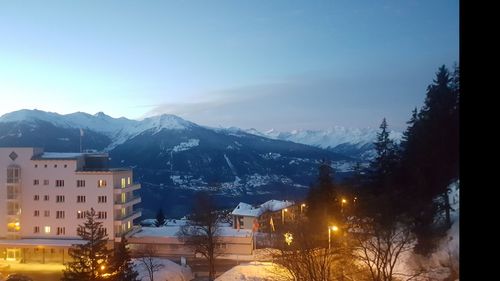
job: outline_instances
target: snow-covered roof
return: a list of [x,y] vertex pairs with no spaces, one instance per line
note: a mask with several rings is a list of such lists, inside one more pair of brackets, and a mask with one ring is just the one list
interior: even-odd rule
[[244,216],[257,217],[261,215],[260,205],[259,207],[255,207],[251,205],[246,203],[240,202],[237,207],[233,210],[231,214],[235,215]]
[[75,159],[84,155],[84,153],[71,153],[53,152],[45,152],[39,156],[39,159]]
[[[132,237],[140,238],[141,237],[177,237],[177,233],[180,229],[181,225],[180,224],[176,225],[159,227],[142,227],[140,231],[132,235]],[[252,236],[251,229],[235,229],[229,226],[219,226],[219,235],[225,237],[247,237]]]
[[73,239],[74,240],[58,239],[20,239],[10,240],[0,239],[0,245],[19,246],[55,246],[68,247],[73,245],[74,244],[83,244],[87,242],[88,241],[83,240]]
[[240,202],[237,207],[233,210],[231,214],[241,216],[258,217],[267,211],[275,212],[281,210],[290,206],[295,203],[291,201],[287,201],[275,200],[274,199],[266,202],[257,207],[251,205],[246,203]]

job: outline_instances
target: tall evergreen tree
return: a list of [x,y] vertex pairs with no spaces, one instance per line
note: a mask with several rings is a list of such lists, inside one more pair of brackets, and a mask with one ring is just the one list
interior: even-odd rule
[[317,182],[310,189],[307,198],[307,209],[306,213],[312,228],[314,228],[316,233],[322,233],[329,227],[327,226],[334,222],[340,224],[342,219],[340,211],[341,211],[341,204],[337,195],[338,187],[334,182],[333,169],[327,161],[323,160],[319,167],[319,172]]
[[115,247],[113,256],[110,262],[110,268],[113,272],[112,277],[111,275],[110,281],[137,281],[138,273],[133,269],[133,265],[131,259],[130,252],[128,248],[128,242],[123,235],[120,242]]
[[69,254],[73,261],[66,263],[66,268],[63,273],[62,281],[79,281],[84,280],[91,281],[104,280],[103,275],[109,270],[108,266],[108,262],[111,252],[106,246],[108,239],[106,232],[102,225],[102,222],[98,221],[98,217],[93,207],[90,211],[86,211],[86,221],[83,225],[79,225],[78,234],[86,243],[73,245],[69,252]]
[[376,156],[374,160],[371,164],[372,183],[378,193],[383,191],[381,190],[389,188],[391,177],[395,171],[397,160],[397,151],[396,146],[394,142],[389,136],[389,132],[387,123],[385,117],[380,126],[380,130],[377,134],[377,138],[374,144],[376,152]]
[[[418,250],[424,253],[428,252],[433,248],[436,235],[443,234],[445,230],[451,226],[450,207],[448,195],[448,185],[458,178],[459,146],[459,94],[460,90],[458,66],[451,77],[446,66],[441,65],[432,84],[428,86],[424,105],[417,117],[413,113],[403,144],[402,172],[403,176],[402,184],[409,188],[408,193],[412,198],[413,204],[409,204],[410,211],[414,212],[416,220],[416,227],[415,231],[419,240]],[[441,230],[435,222],[435,216],[444,210],[445,218]]]
[[162,208],[160,208],[157,213],[156,215],[155,226],[157,227],[164,226],[166,220]]

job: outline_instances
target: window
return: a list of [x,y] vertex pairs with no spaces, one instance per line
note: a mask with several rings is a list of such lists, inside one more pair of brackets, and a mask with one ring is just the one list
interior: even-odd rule
[[40,232],[40,227],[38,226],[34,226],[33,233],[34,233],[36,234]]
[[20,173],[20,168],[17,166],[9,166],[7,169],[7,183],[19,183]]
[[44,201],[49,201],[49,195],[44,195]]
[[77,229],[77,234],[79,235],[83,233],[85,233],[85,228],[82,226],[78,226]]
[[121,178],[121,188],[125,188],[126,186],[126,179],[125,178]]
[[126,203],[126,193],[122,192],[121,195],[121,203]]
[[65,217],[65,211],[56,211],[56,219],[64,219]]
[[34,167],[37,168],[38,168],[38,164],[35,164]]
[[99,228],[98,230],[99,234],[107,235],[107,229],[105,228]]
[[56,232],[57,235],[65,235],[65,227],[57,227]]
[[47,168],[47,164],[46,165],[45,163],[44,168]]
[[80,195],[78,195],[77,198],[77,203],[85,203],[86,201],[86,196]]
[[106,203],[107,201],[107,196],[98,196],[98,203]]
[[67,168],[67,164],[64,164],[64,168]]
[[39,195],[34,195],[34,201],[39,201]]
[[131,183],[131,177],[128,177],[127,180],[128,185],[132,184]]
[[49,180],[48,179],[44,179],[43,184],[44,185],[49,185]]
[[84,219],[85,217],[85,212],[80,210],[78,211],[77,212],[77,219]]
[[57,164],[54,164],[54,168],[57,168]]
[[106,184],[106,180],[98,180],[98,187],[106,187],[107,183]]
[[40,211],[38,210],[34,210],[34,215],[35,217],[39,217],[40,213]]
[[99,211],[98,214],[98,219],[106,219],[107,217],[107,212],[103,211]]
[[56,187],[63,187],[64,185],[64,180],[56,180]]
[[56,201],[57,203],[61,203],[65,201],[65,196],[63,195],[57,195],[56,197]]
[[47,234],[51,232],[51,227],[49,226],[45,226],[44,228],[44,232]]
[[77,180],[77,187],[85,187],[85,180]]
[[44,216],[47,217],[51,216],[50,215],[50,211],[49,210],[45,210],[44,212]]
[[37,179],[33,180],[33,185],[39,185],[39,181],[40,180]]

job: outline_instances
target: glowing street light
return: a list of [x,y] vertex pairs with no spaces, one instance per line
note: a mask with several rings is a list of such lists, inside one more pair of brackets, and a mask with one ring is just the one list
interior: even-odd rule
[[301,213],[303,213],[303,209],[307,206],[306,205],[305,203],[302,203],[300,207],[301,207]]
[[337,232],[338,231],[338,227],[334,225],[333,226],[329,226],[328,229],[328,248],[330,251],[331,247],[331,231]]
[[288,210],[289,209],[285,208],[283,209],[282,210],[282,222],[283,226],[285,222],[285,212],[288,212]]
[[348,201],[344,198],[342,198],[341,201],[341,213],[343,213],[344,204],[348,203],[346,202]]

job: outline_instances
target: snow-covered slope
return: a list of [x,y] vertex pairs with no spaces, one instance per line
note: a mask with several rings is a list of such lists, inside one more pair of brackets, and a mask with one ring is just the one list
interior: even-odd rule
[[112,143],[107,149],[111,149],[131,138],[143,132],[151,130],[153,134],[165,129],[180,130],[192,127],[197,125],[174,115],[167,115],[167,114],[151,117],[140,121],[127,119],[123,117],[119,118],[114,118],[107,115],[102,112],[99,112],[93,115],[81,112],[77,112],[65,115],[37,110],[19,110],[4,115],[0,117],[0,122],[28,122],[45,121],[60,127],[69,128],[86,129],[102,133],[111,138]]
[[[378,129],[368,128],[350,128],[339,126],[333,126],[335,127],[325,130],[295,130],[288,132],[280,132],[275,130],[271,130],[263,132],[260,132],[253,128],[245,131],[248,133],[261,136],[265,136],[270,138],[284,140],[311,145],[323,148],[334,148],[340,145],[348,143],[355,145],[359,148],[374,141],[377,135]],[[399,142],[402,136],[402,133],[394,131],[390,131],[390,137]]]

